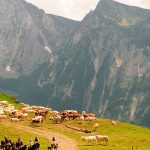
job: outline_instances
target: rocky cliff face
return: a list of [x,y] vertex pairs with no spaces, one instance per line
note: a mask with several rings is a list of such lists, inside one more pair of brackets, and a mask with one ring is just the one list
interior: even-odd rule
[[23,75],[26,75],[30,73],[40,64],[50,61],[52,57],[54,49],[59,46],[62,41],[62,37],[63,31],[61,32],[56,29],[55,21],[50,15],[46,15],[43,11],[38,9],[32,5],[27,3],[22,0],[0,0],[0,16],[1,14],[0,21],[0,63],[0,77],[5,78],[17,78]]
[[[34,70],[27,75],[16,79],[2,79],[0,82],[2,89],[13,91],[18,94],[21,99],[29,103],[36,103],[46,105],[50,105],[58,109],[63,109],[70,108],[81,110],[96,112],[98,116],[127,121],[149,126],[150,122],[148,118],[150,114],[150,50],[150,34],[149,30],[150,26],[149,17],[150,19],[150,11],[128,6],[109,0],[101,0],[96,9],[88,14],[80,23],[75,23],[67,21],[62,18],[49,16],[50,20],[54,22],[55,26],[51,27],[47,27],[47,34],[43,34],[46,41],[52,36],[53,41],[47,41],[48,48],[53,49],[51,58],[49,57],[51,61],[46,61],[41,58],[41,65],[37,65],[37,69],[33,69],[32,65],[29,66]],[[42,48],[41,51],[40,56],[44,57],[46,52]],[[36,14],[33,8],[31,15],[35,17],[37,13]],[[9,69],[10,64],[5,66]],[[61,24],[63,24],[64,28],[61,28]],[[71,30],[67,30],[66,25]],[[45,26],[40,30],[45,30]],[[26,6],[31,12],[30,7]],[[32,36],[36,35],[30,32]],[[14,86],[17,81],[18,85]],[[30,69],[26,68],[28,72]],[[45,43],[41,46],[44,47]],[[22,88],[21,85],[25,85]],[[31,102],[30,99],[34,100]],[[45,23],[41,25],[42,27]],[[58,33],[59,39],[57,36]]]

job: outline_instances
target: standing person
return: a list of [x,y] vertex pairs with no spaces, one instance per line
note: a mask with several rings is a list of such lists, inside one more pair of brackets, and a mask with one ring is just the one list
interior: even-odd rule
[[52,137],[52,145],[54,149],[55,150],[59,149],[58,148],[58,143],[56,141],[55,137]]
[[54,150],[58,150],[58,143],[55,143],[54,148]]
[[29,147],[32,147],[33,143],[32,139],[30,139]]
[[52,142],[53,148],[54,146],[56,142],[56,141],[55,137],[52,137]]

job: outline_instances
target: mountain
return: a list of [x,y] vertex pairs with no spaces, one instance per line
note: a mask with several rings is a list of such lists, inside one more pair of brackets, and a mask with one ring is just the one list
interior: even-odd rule
[[[0,63],[0,77],[5,78],[17,78],[23,75],[26,75],[32,72],[38,65],[46,62],[50,62],[52,56],[53,51],[59,46],[62,41],[62,36],[64,31],[59,31],[55,26],[55,22],[52,16],[45,14],[43,10],[40,10],[34,6],[25,2],[22,0],[1,0],[0,3],[0,15],[1,13],[0,22]],[[70,22],[76,22],[74,21],[67,21]]]
[[[42,45],[39,51],[35,49],[37,55],[42,57],[40,62],[38,57],[35,62],[36,68],[28,59],[27,55],[34,56],[32,44],[35,45],[37,38],[30,38],[29,43],[24,45],[24,47],[31,51],[24,56],[28,61],[20,63],[27,66],[28,66],[27,71],[22,73],[15,77],[9,73],[9,77],[1,75],[0,86],[2,90],[15,93],[23,101],[32,104],[49,105],[59,110],[66,109],[76,109],[80,111],[85,110],[85,111],[96,112],[98,116],[126,121],[146,126],[150,126],[150,118],[149,120],[150,111],[150,43],[149,39],[150,35],[150,10],[145,10],[140,8],[124,5],[111,0],[101,0],[94,11],[92,11],[80,22],[74,22],[74,21],[51,15],[47,15],[42,12],[42,16],[47,18],[47,23],[50,19],[50,26],[47,26],[40,14],[41,10],[39,10],[33,6],[23,2],[25,6],[26,10],[32,17],[38,26],[37,32],[42,31],[43,39],[48,41]],[[52,53],[48,53],[42,49],[45,45],[52,50]],[[25,49],[21,50],[19,48],[17,53],[24,54]],[[34,32],[29,32],[30,36],[35,36]],[[7,34],[1,35],[2,40]],[[22,40],[29,40],[26,36]],[[6,44],[11,47],[15,44]],[[31,39],[35,41],[30,43]],[[9,26],[10,22],[6,25]],[[7,51],[8,47],[5,48]],[[17,1],[22,3],[22,1]],[[22,21],[26,19],[21,19]]]

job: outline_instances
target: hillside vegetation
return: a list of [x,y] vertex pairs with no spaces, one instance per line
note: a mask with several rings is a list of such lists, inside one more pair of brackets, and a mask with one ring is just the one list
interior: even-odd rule
[[[8,118],[4,120],[2,119],[0,122],[0,140],[1,140],[6,136],[14,141],[16,141],[18,137],[22,138],[25,144],[29,144],[29,140],[34,139],[35,135],[39,137],[41,146],[40,150],[45,150],[47,147],[49,143],[48,138],[47,140],[47,135],[41,134],[38,132],[36,130],[48,132],[48,131],[52,131],[52,132],[57,134],[58,133],[66,136],[76,141],[78,150],[100,150],[98,149],[105,150],[125,150],[132,149],[132,147],[136,150],[149,150],[150,148],[150,129],[129,124],[116,121],[118,125],[112,125],[110,120],[100,118],[95,121],[99,124],[99,128],[95,130],[93,126],[96,122],[87,121],[81,122],[81,119],[63,121],[62,123],[58,121],[57,125],[54,121],[48,119],[52,116],[49,113],[45,120],[41,123],[32,125],[30,119],[35,115],[32,113],[30,113],[27,119],[20,121],[16,123],[12,122]],[[81,136],[98,135],[96,134],[106,135],[110,138],[108,143],[103,142],[95,144],[92,143],[88,144],[85,142],[81,140]],[[8,100],[8,102],[13,104],[19,107],[19,103],[16,104],[16,99],[12,98],[12,96],[7,96],[6,94],[2,93],[0,95],[0,101],[4,100]],[[66,127],[66,125],[68,125],[79,128],[91,130],[93,132],[91,133],[86,133],[75,131]],[[28,127],[32,127],[30,131],[25,129]],[[21,125],[21,129],[17,127]],[[48,135],[51,136],[53,135]],[[64,144],[66,143],[61,143]]]
[[20,108],[20,104],[18,100],[17,100],[15,96],[11,96],[4,93],[0,93],[0,101],[6,101],[10,104],[13,104],[16,108]]

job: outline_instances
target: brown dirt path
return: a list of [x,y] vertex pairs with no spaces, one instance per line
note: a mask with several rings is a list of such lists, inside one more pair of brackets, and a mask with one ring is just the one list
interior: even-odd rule
[[77,150],[77,146],[76,142],[72,139],[67,137],[67,136],[57,133],[54,132],[47,129],[41,130],[43,129],[38,129],[30,127],[17,124],[7,124],[7,125],[17,129],[25,131],[31,133],[45,137],[49,139],[50,141],[53,136],[56,138],[59,145],[59,150]]

